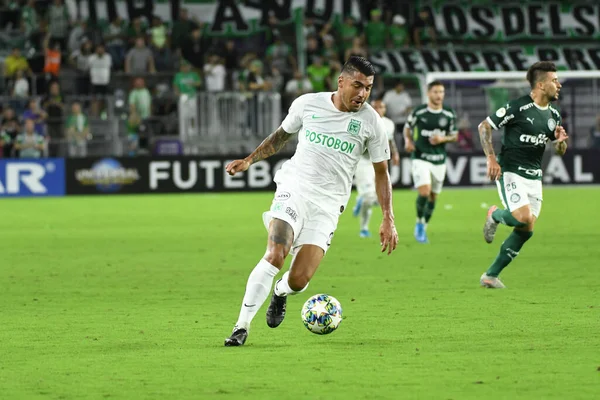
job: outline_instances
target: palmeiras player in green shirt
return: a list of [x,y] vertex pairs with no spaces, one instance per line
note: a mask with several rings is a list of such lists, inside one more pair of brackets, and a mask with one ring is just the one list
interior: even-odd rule
[[[500,273],[519,253],[524,243],[532,237],[535,223],[540,214],[542,203],[542,158],[548,141],[552,141],[557,154],[563,156],[567,148],[567,133],[561,125],[562,120],[559,110],[550,103],[558,100],[561,87],[554,63],[547,61],[532,64],[526,75],[531,87],[531,93],[510,102],[485,119],[479,126],[479,133],[483,149],[487,157],[487,176],[496,182],[504,209],[500,209],[495,206],[489,208],[483,232],[486,243],[493,241],[498,225],[502,224],[515,228],[502,244],[498,255],[490,267],[480,278],[480,285],[490,288],[501,288],[505,287],[498,277]],[[501,151],[496,158],[492,144],[492,130],[504,128]]]
[[427,227],[434,210],[437,197],[441,193],[446,174],[446,143],[456,141],[458,136],[455,112],[444,104],[445,90],[443,83],[439,81],[433,81],[428,84],[428,102],[415,108],[408,117],[404,130],[405,150],[411,153],[411,169],[414,185],[418,192],[416,203],[416,209],[417,219],[414,232],[415,239],[421,243],[428,243],[428,238],[426,233]]

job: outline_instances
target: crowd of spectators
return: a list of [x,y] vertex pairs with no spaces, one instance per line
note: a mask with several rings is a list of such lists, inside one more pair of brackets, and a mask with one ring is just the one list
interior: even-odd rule
[[[300,30],[293,21],[280,21],[271,13],[265,28],[257,34],[244,37],[211,36],[209,27],[183,7],[177,20],[167,21],[157,16],[137,16],[128,21],[119,16],[110,21],[99,20],[92,22],[72,15],[63,0],[28,0],[24,1],[0,0],[0,8],[7,11],[1,21],[7,28],[0,38],[7,52],[2,63],[3,80],[0,85],[3,95],[0,99],[0,157],[58,155],[58,142],[73,157],[86,155],[86,142],[95,135],[92,120],[107,118],[108,96],[120,98],[125,105],[123,117],[130,154],[134,155],[139,144],[138,134],[144,120],[172,116],[177,122],[177,98],[182,95],[193,96],[199,91],[280,92],[284,110],[295,97],[308,92],[335,90],[341,64],[351,55],[369,56],[381,50],[436,45],[437,39],[431,16],[426,9],[415,10],[409,1],[360,1],[360,18],[349,16],[324,23],[306,17]],[[378,78],[372,97],[383,97],[387,104],[388,112],[400,131],[413,104],[403,81],[385,82]],[[466,119],[462,147],[467,150],[473,146]],[[34,120],[34,136],[28,136],[28,120]],[[304,53],[298,53],[298,43],[303,45]],[[29,151],[23,151],[23,142],[27,144]],[[12,26],[12,35],[6,34]]]

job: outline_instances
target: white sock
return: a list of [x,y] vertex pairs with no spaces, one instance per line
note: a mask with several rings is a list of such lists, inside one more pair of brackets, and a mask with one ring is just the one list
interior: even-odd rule
[[275,285],[274,292],[276,295],[281,297],[290,295],[294,295],[305,291],[309,285],[307,284],[302,290],[298,291],[294,291],[289,285],[289,270],[284,273],[281,279],[277,281]]
[[264,259],[261,259],[249,276],[238,320],[235,325],[235,329],[242,328],[249,330],[250,323],[269,295],[272,286],[273,280],[279,271],[277,268]]
[[369,226],[370,220],[372,214],[372,210],[373,204],[369,201],[364,201],[361,208],[360,213],[360,229],[368,231],[369,230]]

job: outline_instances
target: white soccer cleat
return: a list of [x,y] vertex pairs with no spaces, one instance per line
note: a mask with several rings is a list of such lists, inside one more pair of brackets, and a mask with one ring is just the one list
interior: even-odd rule
[[480,281],[480,285],[483,287],[487,288],[502,289],[506,288],[504,284],[502,282],[498,277],[489,276],[485,273],[481,275]]
[[487,243],[492,243],[494,239],[497,228],[499,224],[493,219],[492,214],[498,207],[494,205],[488,209],[486,221],[483,230],[484,238]]

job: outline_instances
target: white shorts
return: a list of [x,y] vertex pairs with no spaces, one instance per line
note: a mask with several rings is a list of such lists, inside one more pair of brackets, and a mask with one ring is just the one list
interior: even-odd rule
[[371,161],[362,157],[361,158],[358,163],[357,168],[355,173],[354,182],[359,196],[364,198],[366,197],[370,197],[370,201],[376,201],[377,199],[376,189],[375,182],[375,173],[373,165]]
[[526,205],[530,205],[532,214],[537,218],[540,214],[543,200],[542,191],[542,180],[527,179],[511,172],[504,172],[501,177],[496,183],[500,197],[505,208],[512,212],[517,209]]
[[418,159],[412,159],[412,176],[415,188],[425,185],[431,185],[431,192],[437,194],[441,193],[446,174],[446,163],[438,165],[430,162]]
[[309,244],[318,246],[326,252],[331,244],[332,239],[337,226],[339,215],[334,215],[324,211],[323,209],[294,192],[286,189],[278,187],[275,194],[270,210],[263,213],[263,221],[267,230],[272,219],[275,218],[285,221],[292,227],[294,234],[294,239],[291,250],[292,256],[302,245]]

